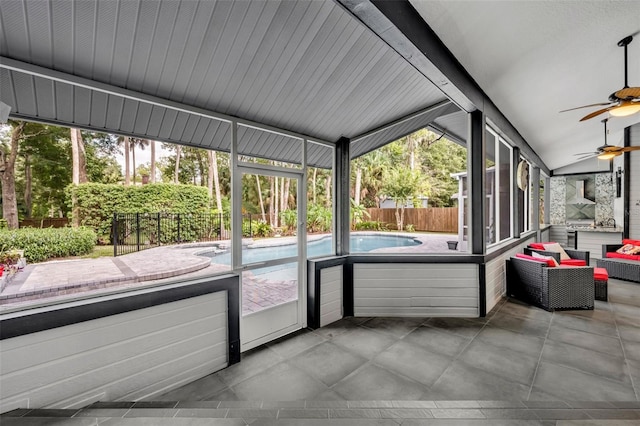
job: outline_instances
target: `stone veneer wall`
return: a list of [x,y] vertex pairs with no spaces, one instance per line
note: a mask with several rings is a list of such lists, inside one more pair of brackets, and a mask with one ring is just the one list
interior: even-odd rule
[[[612,173],[597,173],[595,176],[595,195],[596,199],[595,212],[595,222],[601,222],[606,221],[614,217],[615,188]],[[564,175],[550,178],[550,221],[552,225],[564,225],[566,222],[566,199],[567,179]]]
[[595,219],[597,223],[604,222],[614,218],[615,184],[612,173],[600,173],[595,175],[596,194]]
[[566,211],[565,207],[566,201],[566,179],[563,175],[558,177],[552,177],[550,180],[550,204],[549,208],[550,216],[550,225],[565,225],[566,221]]

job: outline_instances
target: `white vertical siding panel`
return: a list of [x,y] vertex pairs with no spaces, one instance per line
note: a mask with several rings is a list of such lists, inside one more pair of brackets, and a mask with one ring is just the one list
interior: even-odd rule
[[339,265],[321,270],[320,275],[320,291],[321,295],[320,320],[320,326],[322,327],[343,318],[343,266]]
[[471,264],[354,264],[354,316],[450,316],[475,317],[479,316],[478,289],[478,266]]
[[577,231],[577,249],[583,251],[590,251],[590,259],[598,259],[602,257],[602,244],[619,244],[622,238],[622,234],[617,232],[601,232]]
[[17,407],[41,407],[62,408],[86,405],[97,400],[138,399],[155,395],[224,368],[228,361],[227,292],[218,292],[201,296],[3,340],[0,361],[0,411],[4,412]]
[[520,244],[488,262],[485,267],[486,287],[486,312],[489,313],[506,293],[506,271],[505,264],[506,260],[518,253],[522,253],[524,247],[535,240],[533,236]]

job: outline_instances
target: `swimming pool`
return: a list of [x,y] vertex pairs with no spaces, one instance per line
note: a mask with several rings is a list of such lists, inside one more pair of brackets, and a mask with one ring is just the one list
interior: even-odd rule
[[[411,237],[395,235],[377,235],[350,235],[350,249],[351,253],[366,253],[380,248],[395,247],[403,247],[420,245],[422,243]],[[243,248],[243,263],[249,263],[263,262],[270,260],[296,256],[297,252],[297,244],[252,248]],[[330,255],[332,251],[332,237],[330,236],[307,243],[307,257],[310,258],[325,255]],[[214,255],[213,251],[202,255],[212,257],[212,263],[230,265],[231,257],[231,252]]]

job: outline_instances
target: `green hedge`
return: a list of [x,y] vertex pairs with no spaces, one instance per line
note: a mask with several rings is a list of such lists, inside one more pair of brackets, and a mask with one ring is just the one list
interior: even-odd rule
[[209,211],[209,199],[207,187],[188,185],[178,185],[161,183],[138,186],[126,186],[111,184],[104,184],[89,183],[80,185],[67,187],[67,202],[71,211],[73,207],[72,199],[76,198],[80,225],[89,227],[95,230],[101,243],[107,243],[111,241],[111,232],[113,213],[156,213],[160,212],[181,213],[203,213]]
[[62,257],[82,255],[91,252],[96,244],[96,233],[90,229],[86,228],[47,228],[43,229],[31,228],[24,228],[15,230],[0,230],[0,248],[2,251],[14,249],[24,250],[24,255],[29,263],[41,262],[49,259]]

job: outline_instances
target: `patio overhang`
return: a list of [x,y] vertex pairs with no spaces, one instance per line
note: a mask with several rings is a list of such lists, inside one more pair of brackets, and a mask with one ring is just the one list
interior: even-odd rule
[[28,120],[230,152],[230,122],[238,123],[239,154],[295,163],[300,159],[294,144],[301,139],[318,142],[309,146],[307,165],[329,168],[333,163],[327,147],[342,137],[360,139],[354,157],[458,110],[443,91],[338,3],[310,1],[236,2],[196,2],[175,0],[156,2],[136,1],[120,2],[11,1],[2,3],[2,40],[0,44],[0,100],[11,107],[10,118]]

